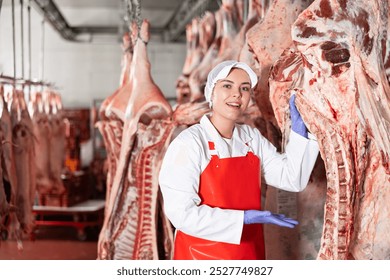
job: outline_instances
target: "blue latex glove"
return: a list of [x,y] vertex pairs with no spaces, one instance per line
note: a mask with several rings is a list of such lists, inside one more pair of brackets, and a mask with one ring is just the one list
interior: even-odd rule
[[295,98],[296,98],[295,94],[293,94],[290,99],[289,103],[290,107],[291,123],[291,127],[293,131],[302,136],[306,138],[308,138],[308,132],[304,122],[303,121],[299,112],[296,107],[295,102]]
[[281,214],[274,214],[269,211],[250,210],[246,210],[245,212],[244,210],[244,224],[253,224],[257,223],[266,224],[273,224],[284,227],[294,228],[298,223],[299,222],[295,220],[290,218],[286,218],[285,215]]

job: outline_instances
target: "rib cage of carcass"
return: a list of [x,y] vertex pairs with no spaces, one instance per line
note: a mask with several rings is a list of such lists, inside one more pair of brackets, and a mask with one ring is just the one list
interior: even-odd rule
[[[100,129],[106,132],[106,137],[109,132],[109,128],[104,130],[105,122],[113,118],[123,120],[122,138],[115,172],[106,203],[105,217],[98,244],[98,259],[169,259],[172,253],[173,243],[173,231],[170,223],[165,216],[162,210],[162,198],[159,193],[158,182],[158,174],[162,158],[171,138],[175,128],[181,124],[194,123],[199,119],[205,104],[196,104],[192,106],[183,106],[172,112],[172,108],[152,79],[150,71],[150,63],[148,59],[146,45],[149,39],[149,21],[143,20],[139,34],[136,37],[128,80],[125,87],[112,98],[111,105],[107,107],[111,112],[100,125]],[[117,105],[125,103],[128,105],[125,111]],[[200,112],[197,118],[196,109]],[[109,156],[114,151],[109,151]],[[108,150],[113,146],[107,146]]]
[[390,90],[384,67],[385,56],[389,51],[387,41],[389,10],[388,1],[367,1],[327,0],[316,0],[312,5],[299,15],[292,28],[292,37],[296,47],[287,50],[274,66],[271,77],[271,99],[277,120],[281,127],[288,125],[288,116],[284,114],[288,99],[292,93],[297,94],[297,106],[308,128],[318,139],[321,155],[325,163],[327,184],[323,229],[320,246],[317,259],[390,259],[390,239],[388,235],[390,210],[388,203],[390,196],[390,170],[389,163],[390,141]]

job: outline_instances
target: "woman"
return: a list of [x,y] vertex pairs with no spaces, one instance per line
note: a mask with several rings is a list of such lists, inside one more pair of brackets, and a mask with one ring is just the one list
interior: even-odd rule
[[176,228],[174,259],[265,259],[262,223],[269,223],[292,228],[298,223],[284,216],[261,210],[260,192],[261,171],[267,184],[288,191],[302,191],[306,186],[319,151],[317,142],[308,138],[306,127],[295,106],[293,97],[290,101],[292,121],[292,130],[285,154],[279,154],[274,146],[262,136],[258,130],[247,125],[235,124],[248,106],[253,88],[257,82],[257,76],[249,66],[244,63],[235,61],[225,61],[217,65],[209,74],[205,90],[205,99],[210,102],[211,114],[203,116],[199,124],[193,125],[179,134],[169,146],[163,161],[159,177],[159,181],[164,200],[165,213]]

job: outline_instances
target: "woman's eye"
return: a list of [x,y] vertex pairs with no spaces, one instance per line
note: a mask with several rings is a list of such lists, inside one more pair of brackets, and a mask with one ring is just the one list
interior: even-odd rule
[[250,91],[250,87],[242,87],[241,90],[244,91]]
[[223,87],[226,88],[230,89],[232,86],[229,84],[224,84]]

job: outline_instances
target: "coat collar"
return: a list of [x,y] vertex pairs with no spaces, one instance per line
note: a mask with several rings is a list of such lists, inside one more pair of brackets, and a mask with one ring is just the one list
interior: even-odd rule
[[230,155],[228,145],[223,139],[209,119],[209,115],[205,115],[200,119],[200,124],[204,129],[206,135],[207,141],[214,142],[217,153],[220,158],[224,158],[232,156],[232,157],[245,156],[250,149],[247,143],[253,139],[241,128],[241,126],[236,124],[233,131],[232,140],[233,138],[232,147],[232,155]]

